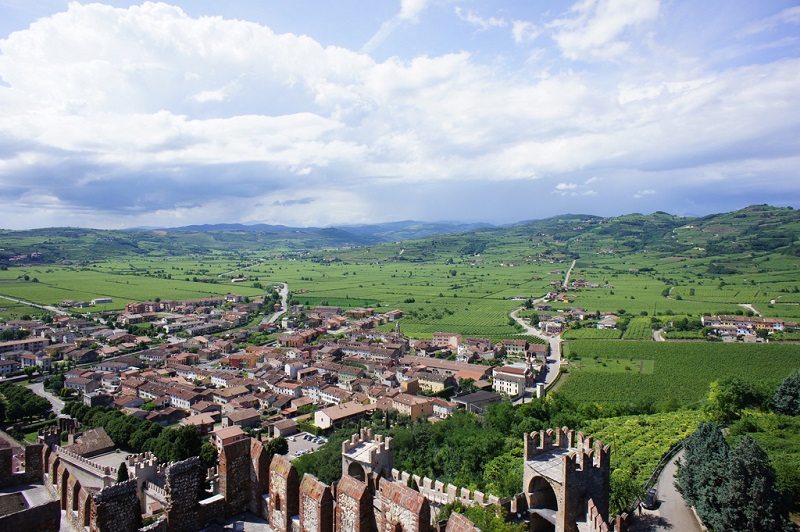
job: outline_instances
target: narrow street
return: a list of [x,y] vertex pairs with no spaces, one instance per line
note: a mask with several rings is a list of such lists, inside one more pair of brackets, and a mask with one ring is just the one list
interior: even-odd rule
[[51,393],[44,390],[44,386],[42,382],[38,382],[28,385],[28,386],[32,391],[38,395],[47,399],[51,404],[54,412],[59,415],[64,407],[65,403],[59,398]]
[[644,531],[659,532],[663,531],[680,532],[701,532],[702,528],[691,509],[685,503],[683,497],[679,494],[674,486],[677,462],[683,455],[683,451],[680,451],[667,463],[656,484],[658,504],[654,510],[641,509],[641,516],[635,516],[632,524],[628,529],[633,532]]
[[[525,334],[537,337],[547,341],[550,347],[550,355],[547,360],[547,371],[544,382],[545,386],[549,386],[555,379],[559,372],[561,363],[561,339],[560,335],[552,336],[545,335],[538,329],[527,324],[517,313],[522,309],[516,309],[510,313],[510,316],[525,329]],[[535,300],[535,303],[540,302],[543,298]]]
[[281,302],[282,310],[274,313],[270,317],[267,321],[269,323],[275,323],[279,317],[283,315],[288,309],[288,283],[279,283],[282,287],[279,292],[281,296]]

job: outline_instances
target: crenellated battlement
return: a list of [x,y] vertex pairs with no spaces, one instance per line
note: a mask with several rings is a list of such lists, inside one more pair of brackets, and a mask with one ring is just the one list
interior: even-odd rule
[[[608,514],[610,447],[587,435],[563,427],[524,435],[524,467],[522,492],[511,498],[503,498],[393,469],[393,441],[364,428],[342,444],[342,478],[329,486],[309,474],[301,479],[288,456],[274,455],[269,463],[263,443],[254,439],[242,440],[223,446],[218,467],[203,468],[197,456],[178,463],[160,464],[151,452],[124,456],[132,478],[128,482],[113,484],[114,467],[104,467],[65,448],[40,445],[29,451],[32,466],[34,453],[48,469],[41,475],[57,498],[74,526],[102,530],[137,530],[152,503],[159,502],[165,513],[158,530],[180,532],[198,530],[215,519],[250,511],[268,519],[272,530],[290,532],[298,529],[314,532],[416,530],[420,532],[444,531],[443,523],[435,524],[437,508],[456,501],[466,506],[495,504],[530,523],[532,530],[547,520],[560,532],[582,531],[608,532],[612,529]],[[105,488],[97,492],[80,484],[73,465],[104,480]],[[470,522],[457,523],[451,518],[455,530],[474,530]],[[11,465],[11,449],[3,449],[0,458]],[[624,530],[625,518],[617,518],[614,531]],[[58,432],[50,429],[40,435],[53,438]],[[211,479],[211,495],[202,486]]]
[[525,460],[532,460],[537,456],[551,451],[555,449],[560,449],[565,450],[574,447],[575,435],[575,431],[565,427],[558,429],[551,429],[543,430],[524,435]]
[[511,499],[502,498],[476,490],[472,491],[466,488],[460,488],[452,484],[445,484],[440,481],[392,469],[392,480],[407,486],[411,479],[416,483],[419,491],[424,496],[432,503],[438,505],[443,505],[451,503],[457,500],[467,506],[494,504],[508,508]]
[[569,454],[565,455],[565,460],[574,470],[581,471],[588,467],[592,467],[600,469],[608,468],[610,464],[610,445],[603,445],[602,440],[595,440],[590,436],[579,433],[575,448],[570,450]]
[[101,466],[91,460],[77,454],[65,448],[58,446],[54,446],[53,451],[60,457],[66,461],[92,474],[98,474],[102,476],[115,476],[119,469],[109,466]]
[[161,487],[154,483],[147,481],[145,481],[142,486],[142,489],[146,492],[150,492],[155,494],[159,497],[166,501],[168,496],[165,488]]
[[385,438],[381,435],[374,435],[372,429],[361,429],[359,433],[342,443],[342,475],[349,475],[364,481],[372,473],[385,478],[390,477],[394,459],[393,441],[391,437]]
[[342,452],[347,453],[364,444],[372,443],[377,450],[378,454],[385,451],[393,451],[393,441],[391,437],[385,437],[381,435],[374,436],[372,429],[366,428],[362,428],[358,434],[353,434],[349,440],[345,440],[342,444]]

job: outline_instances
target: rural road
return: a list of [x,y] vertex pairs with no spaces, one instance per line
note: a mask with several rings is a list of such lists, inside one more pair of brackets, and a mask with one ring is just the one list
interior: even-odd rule
[[[550,346],[550,356],[547,360],[552,361],[547,363],[547,373],[545,379],[545,387],[554,381],[557,375],[558,375],[561,363],[561,339],[560,335],[556,336],[549,336],[542,334],[540,330],[528,325],[523,319],[518,316],[518,312],[523,309],[516,309],[510,313],[510,316],[525,329],[525,333],[548,341]],[[539,302],[544,298],[541,298],[534,301]]]
[[674,487],[675,475],[677,468],[677,462],[683,455],[683,451],[679,451],[666,465],[657,482],[657,496],[658,504],[655,510],[642,510],[641,516],[635,516],[633,523],[629,528],[630,532],[647,531],[659,532],[663,531],[678,532],[701,532],[702,528],[691,509],[687,506],[682,497]]
[[737,305],[739,306],[749,310],[753,312],[755,316],[757,316],[761,317],[762,315],[752,304],[740,303]]
[[25,305],[54,312],[58,314],[67,314],[62,310],[52,306],[42,305],[37,304],[27,301],[19,299],[6,296],[0,295],[0,298],[4,299]]
[[281,297],[282,311],[276,312],[268,319],[268,323],[275,323],[280,316],[288,310],[288,283],[279,283],[282,287],[279,291]]
[[571,273],[577,262],[577,258],[573,260],[571,265],[567,272],[566,272],[564,281],[562,286],[567,286],[569,282],[569,280]]
[[60,399],[54,395],[50,393],[45,391],[43,383],[39,382],[38,383],[34,383],[28,386],[32,391],[38,395],[47,399],[51,404],[56,415],[59,415],[64,407],[65,403]]

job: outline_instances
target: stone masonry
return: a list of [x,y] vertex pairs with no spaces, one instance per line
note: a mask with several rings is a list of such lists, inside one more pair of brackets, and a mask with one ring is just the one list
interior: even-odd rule
[[292,532],[292,527],[291,519],[299,513],[299,484],[297,472],[287,457],[275,455],[270,466],[269,477],[269,521],[272,528],[277,532]]
[[324,484],[311,474],[305,474],[300,485],[300,532],[333,532],[333,499],[330,487]]
[[198,457],[192,457],[184,461],[172,464],[166,469],[166,492],[168,502],[165,509],[169,532],[191,532],[197,530],[204,524],[200,519],[198,508],[198,501],[203,488],[204,473]]
[[375,521],[373,509],[373,498],[365,483],[361,482],[345,474],[341,479],[336,487],[336,505],[335,514],[337,531],[369,532],[375,529]]
[[115,532],[136,532],[141,525],[142,521],[136,481],[132,479],[103,489],[95,494],[91,505],[90,520],[89,525],[91,530]]

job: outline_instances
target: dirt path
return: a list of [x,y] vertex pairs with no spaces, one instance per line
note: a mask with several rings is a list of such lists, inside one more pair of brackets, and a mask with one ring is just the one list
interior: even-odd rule
[[568,270],[565,275],[565,280],[564,278],[563,286],[568,286],[569,280],[571,273],[577,262],[577,259],[575,259]]
[[751,311],[756,315],[754,316],[762,317],[762,315],[752,304],[740,303],[737,305]]

